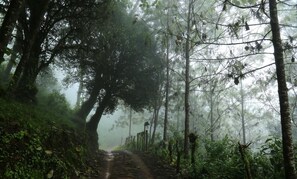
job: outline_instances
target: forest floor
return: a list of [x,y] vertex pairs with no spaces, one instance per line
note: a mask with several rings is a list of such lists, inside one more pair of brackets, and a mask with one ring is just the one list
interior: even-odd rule
[[[159,158],[148,153],[134,153],[124,150],[119,151],[115,151],[109,152],[101,151],[98,155],[100,162],[98,166],[101,174],[100,179],[166,179],[170,179],[179,178],[175,174],[175,169],[161,160]],[[101,159],[104,158],[104,160]]]

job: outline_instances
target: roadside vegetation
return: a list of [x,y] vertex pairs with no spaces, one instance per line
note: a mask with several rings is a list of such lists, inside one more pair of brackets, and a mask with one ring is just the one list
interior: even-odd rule
[[90,168],[89,162],[92,158],[87,152],[85,142],[85,134],[75,129],[73,124],[68,118],[73,112],[62,94],[55,92],[50,94],[46,95],[39,99],[39,105],[24,104],[14,101],[0,98],[0,178],[79,178],[82,176],[90,176],[99,172]]
[[[195,142],[195,149],[192,142],[191,145],[191,152],[190,158],[185,159],[182,153],[182,136],[174,136],[167,144],[161,141],[153,145],[149,145],[146,151],[137,146],[137,142],[131,142],[119,148],[135,151],[136,153],[145,152],[153,158],[159,159],[165,163],[162,164],[175,168],[175,176],[181,178],[243,178],[263,178],[267,179],[274,178],[285,178],[283,163],[281,139],[274,137],[268,138],[263,145],[256,149],[252,150],[250,145],[254,144],[243,145],[239,144],[237,140],[231,139],[226,136],[226,137],[220,140],[212,141],[208,139],[197,139]],[[151,161],[145,161],[146,163]]]

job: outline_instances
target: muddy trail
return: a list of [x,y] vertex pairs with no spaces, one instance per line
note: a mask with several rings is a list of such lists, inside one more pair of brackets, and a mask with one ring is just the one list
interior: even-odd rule
[[103,159],[100,168],[101,173],[99,177],[101,179],[168,179],[180,178],[175,175],[175,169],[172,167],[167,165],[158,158],[150,155],[146,153],[134,153],[124,150],[123,151],[119,151],[105,152],[100,155]]

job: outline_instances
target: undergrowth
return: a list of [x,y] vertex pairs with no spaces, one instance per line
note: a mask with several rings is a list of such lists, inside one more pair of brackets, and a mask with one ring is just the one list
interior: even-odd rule
[[26,105],[11,101],[5,100],[0,98],[0,178],[80,178],[93,172],[88,165],[88,154],[85,145],[85,136],[83,132],[77,132],[69,119],[69,115],[71,115],[71,110],[67,109],[67,113],[61,113],[52,108],[53,104],[49,105]]
[[[256,149],[252,150],[249,144],[245,145],[239,144],[238,141],[226,137],[220,140],[214,141],[199,139],[195,142],[197,147],[194,155],[195,159],[195,163],[190,162],[193,156],[190,154],[189,158],[185,159],[183,155],[183,144],[181,136],[173,137],[165,146],[163,141],[149,146],[150,155],[156,155],[159,159],[164,161],[169,165],[176,168],[176,175],[182,178],[194,178],[192,179],[207,178],[215,179],[224,178],[247,178],[247,170],[246,166],[248,166],[252,178],[260,179],[281,178],[285,178],[284,172],[281,139],[273,137],[267,139],[263,145]],[[138,150],[132,142],[122,147],[131,150]],[[244,155],[240,151],[240,147],[244,147]],[[297,151],[295,151],[295,156],[297,156]],[[295,162],[297,163],[297,157]]]

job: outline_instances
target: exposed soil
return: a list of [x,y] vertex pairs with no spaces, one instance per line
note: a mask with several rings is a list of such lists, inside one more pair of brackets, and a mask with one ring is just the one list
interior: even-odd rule
[[[169,166],[163,162],[157,157],[151,155],[147,153],[132,153],[125,150],[123,151],[102,152],[99,156],[101,160],[100,164],[98,166],[100,171],[100,179],[167,179],[171,179],[178,178],[175,174],[175,170],[173,167]],[[102,156],[104,159],[102,161]]]
[[183,177],[178,177],[180,176],[176,174],[176,169],[172,166],[170,166],[167,162],[163,161],[158,157],[150,153],[144,152],[137,152],[135,155],[139,156],[149,168],[151,173],[154,177],[154,179],[179,179]]

